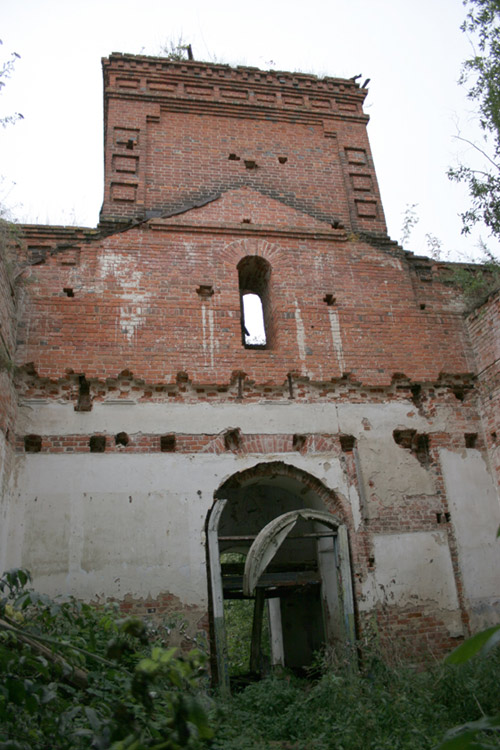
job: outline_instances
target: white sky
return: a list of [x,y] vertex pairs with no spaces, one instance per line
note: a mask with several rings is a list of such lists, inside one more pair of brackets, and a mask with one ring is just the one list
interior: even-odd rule
[[[162,44],[180,35],[192,45],[196,59],[346,77],[357,75],[371,79],[365,110],[370,116],[369,134],[390,235],[399,241],[406,205],[416,204],[420,220],[406,248],[418,253],[428,253],[424,234],[430,233],[441,239],[444,250],[458,259],[457,253],[475,254],[479,232],[469,239],[462,236],[459,213],[468,207],[467,191],[446,179],[446,167],[471,156],[471,149],[455,139],[458,126],[463,133],[476,138],[473,107],[457,84],[461,62],[472,53],[471,41],[458,29],[466,13],[460,0],[255,0],[140,0],[2,0],[0,7],[0,59],[14,51],[22,56],[0,97],[0,116],[19,110],[25,119],[0,132],[0,174],[3,178],[0,200],[19,221],[96,226],[103,193],[103,139],[101,58],[113,51],[157,55]],[[496,244],[487,243],[496,252]]]

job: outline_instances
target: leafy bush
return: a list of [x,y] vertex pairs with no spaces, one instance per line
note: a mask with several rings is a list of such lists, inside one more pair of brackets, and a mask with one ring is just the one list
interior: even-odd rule
[[73,600],[59,603],[25,588],[31,579],[25,570],[12,570],[0,577],[0,719],[0,750],[35,750],[39,748],[90,748],[177,750],[181,748],[202,748],[212,735],[205,709],[206,699],[200,687],[205,656],[195,649],[185,656],[176,656],[176,648],[167,648],[163,641],[151,643],[145,624],[137,618],[119,619],[117,610],[111,607],[99,608]]

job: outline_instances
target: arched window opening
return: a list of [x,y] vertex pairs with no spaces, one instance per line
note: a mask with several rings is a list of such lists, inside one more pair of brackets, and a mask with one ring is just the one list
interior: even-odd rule
[[265,259],[259,256],[247,256],[239,262],[238,267],[241,314],[242,344],[247,348],[268,348],[270,343],[271,310],[270,305],[269,283],[271,271],[271,266]]
[[242,294],[244,337],[245,346],[266,346],[266,336],[262,300],[257,294],[251,293]]

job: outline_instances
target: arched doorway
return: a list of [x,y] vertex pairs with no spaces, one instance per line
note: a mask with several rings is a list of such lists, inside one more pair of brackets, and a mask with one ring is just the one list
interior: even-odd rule
[[299,671],[311,665],[317,651],[327,644],[336,645],[354,642],[354,614],[348,540],[343,511],[337,497],[312,475],[281,462],[268,462],[235,474],[218,489],[208,520],[207,535],[211,596],[212,647],[214,651],[213,666],[220,686],[228,691],[230,676],[228,666],[224,603],[235,599],[253,602],[253,618],[248,670],[255,674],[261,670],[262,633],[263,623],[267,618],[269,630],[270,662]]

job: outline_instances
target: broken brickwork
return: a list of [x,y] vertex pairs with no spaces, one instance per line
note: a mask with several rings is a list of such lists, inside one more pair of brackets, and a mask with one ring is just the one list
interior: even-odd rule
[[[115,54],[105,61],[105,187],[100,222],[96,229],[24,226],[25,292],[17,329],[16,380],[19,409],[15,424],[15,470],[4,498],[8,535],[2,563],[32,567],[39,587],[51,593],[70,593],[92,600],[119,600],[124,610],[159,616],[183,611],[193,632],[209,623],[215,673],[222,674],[224,619],[219,602],[238,597],[266,598],[277,644],[270,659],[296,668],[307,665],[316,647],[362,636],[375,623],[385,652],[396,639],[405,658],[421,660],[423,652],[440,655],[472,630],[494,621],[500,608],[497,571],[500,560],[493,533],[498,523],[498,296],[467,315],[448,265],[412,255],[388,237],[361,104],[366,92],[350,80]],[[251,567],[257,537],[279,533],[282,517],[292,529],[250,593],[246,568],[226,561],[225,552],[240,553]],[[266,342],[247,344],[242,299],[247,292],[261,298]]]

